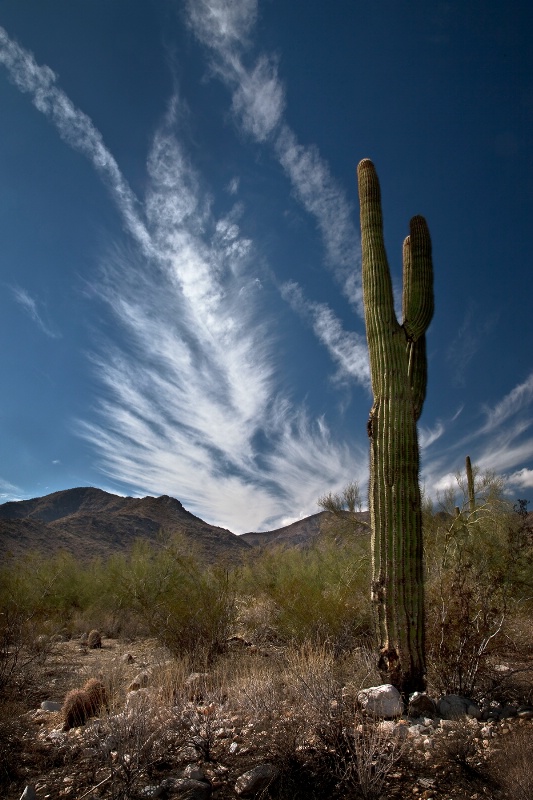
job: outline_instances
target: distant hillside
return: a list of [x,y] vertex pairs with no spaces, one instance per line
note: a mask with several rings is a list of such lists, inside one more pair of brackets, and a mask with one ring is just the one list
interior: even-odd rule
[[[254,547],[266,547],[281,546],[302,548],[310,546],[320,534],[323,524],[334,517],[331,512],[323,511],[273,531],[261,532],[248,532],[239,537]],[[361,522],[361,530],[367,530],[363,524],[369,522],[369,512],[359,512],[355,515]],[[352,518],[347,512],[343,512],[347,519]]]
[[117,496],[91,487],[61,491],[39,498],[0,505],[0,557],[19,556],[32,549],[48,555],[63,548],[82,559],[103,556],[126,549],[138,538],[156,541],[160,533],[170,534],[178,532],[191,541],[191,545],[201,549],[209,561],[224,557],[236,560],[251,547],[245,540],[228,530],[210,525],[186,510],[178,500],[167,496],[138,498]]

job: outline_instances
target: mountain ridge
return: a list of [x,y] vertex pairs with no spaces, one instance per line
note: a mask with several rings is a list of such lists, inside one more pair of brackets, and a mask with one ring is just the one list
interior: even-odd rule
[[236,535],[227,529],[211,525],[185,509],[180,501],[167,495],[157,497],[149,496],[143,498],[123,497],[92,487],[77,487],[26,500],[8,502],[0,505],[0,550],[4,555],[19,556],[30,550],[37,550],[49,555],[60,550],[66,550],[81,558],[110,555],[115,552],[126,551],[137,538],[157,542],[162,532],[166,535],[180,533],[211,560],[227,555],[238,557],[250,547]]
[[[188,511],[178,499],[165,495],[139,498],[119,496],[94,487],[77,487],[26,500],[10,501],[0,505],[0,555],[18,557],[29,551],[37,551],[46,556],[63,549],[84,560],[94,557],[107,557],[114,553],[124,552],[138,539],[156,543],[164,537],[178,533],[183,536],[193,549],[210,561],[222,559],[240,562],[246,553],[278,546],[301,549],[311,546],[322,532],[322,524],[330,512],[322,511],[277,529],[238,535],[227,529],[212,525]],[[363,525],[367,520],[368,512],[360,512],[358,516]]]

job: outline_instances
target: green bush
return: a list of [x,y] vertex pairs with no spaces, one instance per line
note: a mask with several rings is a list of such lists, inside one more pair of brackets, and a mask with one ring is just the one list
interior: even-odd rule
[[430,682],[440,690],[472,696],[491,678],[492,658],[508,645],[512,622],[531,590],[526,578],[530,570],[532,550],[524,537],[519,538],[520,519],[505,497],[503,480],[492,473],[480,473],[475,469],[475,503],[471,505],[464,476],[457,475],[457,484],[462,498],[457,506],[453,490],[444,498],[442,511],[434,515],[426,509],[425,523],[427,632],[428,667]]
[[112,601],[116,613],[126,610],[140,618],[150,634],[155,636],[176,655],[190,654],[199,661],[209,661],[222,650],[229,633],[235,613],[235,592],[233,575],[222,567],[202,565],[199,559],[190,554],[190,544],[176,535],[166,545],[158,547],[145,542],[137,542],[128,555],[114,557],[107,577],[112,587]]
[[278,636],[285,641],[303,642],[307,640],[330,643],[338,650],[350,648],[362,636],[368,635],[371,628],[369,561],[368,537],[359,535],[340,539],[326,537],[309,549],[290,549],[278,548],[265,551],[249,561],[243,572],[241,587],[251,604],[268,600],[272,610],[270,624]]

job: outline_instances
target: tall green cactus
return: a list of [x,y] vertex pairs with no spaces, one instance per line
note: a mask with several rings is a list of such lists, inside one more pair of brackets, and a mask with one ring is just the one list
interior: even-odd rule
[[467,486],[469,505],[469,512],[473,515],[476,506],[475,499],[474,476],[470,456],[466,456],[465,463]]
[[358,166],[362,248],[362,272],[365,318],[374,401],[368,423],[370,443],[370,480],[369,497],[372,532],[372,598],[376,612],[380,641],[379,668],[383,679],[399,688],[404,696],[425,686],[424,609],[422,526],[417,427],[426,393],[427,373],[425,334],[434,312],[433,283],[430,235],[424,218],[417,216],[410,221],[410,233],[403,245],[403,323],[399,323],[395,314],[392,284],[384,245],[380,187],[373,163],[366,158]]

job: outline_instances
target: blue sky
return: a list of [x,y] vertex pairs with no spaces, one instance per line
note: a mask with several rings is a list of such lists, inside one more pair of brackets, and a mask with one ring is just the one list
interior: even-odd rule
[[533,500],[533,335],[529,297],[533,236],[533,59],[530,43],[533,13],[524,2],[395,2],[244,0],[2,0],[0,7],[0,369],[3,377],[0,404],[0,500],[21,499],[88,484],[123,494],[172,494],[196,515],[237,532],[274,528],[317,511],[317,497],[356,478],[365,490],[368,472],[366,425],[371,398],[361,299],[356,165],[364,156],[374,160],[382,186],[387,248],[396,288],[400,292],[402,243],[410,217],[421,212],[428,221],[433,240],[436,313],[428,334],[429,386],[420,426],[422,482],[431,496],[446,487],[468,453],[474,463],[507,476],[510,495]]

